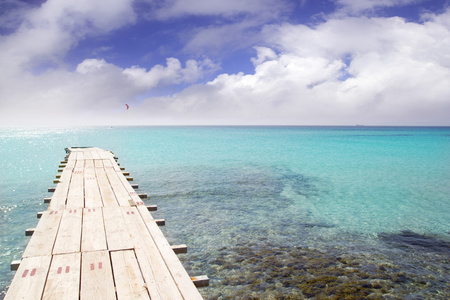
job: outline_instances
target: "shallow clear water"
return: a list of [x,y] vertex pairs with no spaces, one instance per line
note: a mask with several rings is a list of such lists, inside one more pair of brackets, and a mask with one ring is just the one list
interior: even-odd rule
[[36,212],[47,209],[42,200],[47,196],[59,163],[65,155],[64,148],[72,146],[94,146],[113,151],[145,193],[152,197],[146,203],[159,205],[154,217],[166,218],[165,234],[171,243],[188,243],[189,253],[180,257],[191,275],[207,274],[211,279],[211,286],[200,291],[207,299],[263,298],[341,297],[347,293],[375,297],[445,299],[449,298],[450,221],[450,128],[354,127],[119,127],[115,128],[78,128],[0,129],[0,289],[4,292],[14,274],[9,271],[9,262],[20,257],[28,241],[23,230],[37,225]]

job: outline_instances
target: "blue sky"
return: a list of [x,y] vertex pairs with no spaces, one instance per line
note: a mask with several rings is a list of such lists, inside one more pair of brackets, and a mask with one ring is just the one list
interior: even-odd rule
[[[46,0],[1,0],[0,8],[0,126],[165,125],[450,125],[450,2],[445,0],[236,0]],[[131,106],[126,110],[125,103]]]

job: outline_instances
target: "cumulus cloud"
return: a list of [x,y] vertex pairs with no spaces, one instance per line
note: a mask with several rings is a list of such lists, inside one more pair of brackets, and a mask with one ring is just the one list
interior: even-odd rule
[[157,65],[152,68],[148,71],[146,69],[135,66],[128,68],[123,71],[124,75],[132,80],[138,86],[148,89],[152,88],[160,84],[168,85],[184,83],[194,83],[207,72],[215,71],[217,67],[213,62],[208,59],[198,62],[194,60],[187,60],[185,68],[183,68],[180,61],[175,58],[167,58],[167,66]]
[[[21,6],[14,10],[13,14],[19,9],[26,13],[16,31],[11,34],[0,36],[0,124],[24,125],[29,124],[69,124],[79,125],[96,123],[100,124],[115,117],[125,102],[133,103],[139,95],[157,87],[174,84],[184,84],[194,82],[206,74],[217,70],[217,65],[207,59],[198,61],[189,60],[183,65],[177,58],[168,58],[165,66],[157,65],[148,69],[137,66],[122,68],[101,59],[86,59],[78,64],[73,72],[64,62],[65,54],[84,38],[103,35],[134,22],[136,17],[131,0],[82,0],[78,1],[58,0],[48,0],[39,7]],[[10,16],[2,16],[6,21]]]
[[139,106],[136,98],[141,94],[153,88],[168,85],[194,82],[206,73],[218,67],[209,60],[199,61],[188,60],[183,67],[179,59],[169,58],[166,66],[157,65],[149,70],[137,67],[121,68],[101,59],[86,59],[77,66],[73,73],[62,69],[50,70],[38,76],[34,76],[29,73],[23,73],[21,79],[13,78],[0,84],[0,97],[3,101],[1,103],[0,118],[3,124],[23,125],[28,124],[60,124],[87,125],[116,124],[118,116],[121,116],[121,122],[127,124],[140,121],[132,118],[133,112],[123,117],[123,103],[129,103],[135,109]]
[[[186,48],[197,49],[209,41],[222,51],[226,46],[220,43],[220,38],[229,45],[244,40],[242,33],[256,32],[258,44],[254,49],[253,72],[219,75],[202,84],[201,79],[219,70],[218,65],[207,59],[181,61],[174,57],[168,57],[165,63],[152,66],[118,66],[104,59],[85,58],[73,68],[64,63],[65,54],[86,37],[104,35],[136,21],[131,0],[81,0],[76,2],[65,0],[49,0],[40,7],[23,7],[17,8],[27,12],[14,33],[0,37],[0,124],[22,125],[26,122],[52,125],[177,124],[333,124],[404,125],[447,125],[450,118],[450,21],[450,10],[437,14],[425,14],[419,24],[397,17],[386,18],[349,15],[335,15],[314,26],[278,22],[260,29],[256,17],[242,18],[255,12],[250,8],[254,1],[229,1],[218,8],[197,6],[199,2],[191,0],[191,15],[214,15],[237,20],[209,26],[196,32],[192,44],[187,43]],[[181,17],[185,1],[165,1],[157,12],[166,18]],[[172,96],[142,98],[157,89],[171,85],[180,85],[188,87]],[[356,1],[340,0],[341,4],[355,11],[376,7],[373,1],[363,1],[366,6],[357,6]],[[124,110],[124,103],[132,104],[129,111]],[[276,2],[262,1],[267,6]],[[398,5],[409,2],[398,0]]]
[[191,123],[201,116],[204,123],[285,124],[340,124],[447,125],[450,118],[450,74],[449,61],[450,45],[449,41],[450,29],[446,23],[448,12],[431,17],[428,22],[421,24],[407,22],[400,18],[350,18],[332,19],[313,28],[302,25],[290,24],[267,26],[264,31],[268,46],[256,48],[256,57],[252,60],[255,66],[254,74],[223,74],[204,85],[198,85],[187,89],[172,99],[148,99],[145,105],[174,112]]
[[17,30],[13,34],[0,37],[0,64],[3,72],[25,68],[32,68],[41,63],[49,62],[60,64],[62,58],[70,48],[77,44],[79,40],[91,35],[104,34],[135,21],[136,16],[131,5],[133,0],[114,0],[110,1],[98,0],[94,1],[86,0],[75,1],[65,0],[49,0],[39,7],[28,10],[26,16]]

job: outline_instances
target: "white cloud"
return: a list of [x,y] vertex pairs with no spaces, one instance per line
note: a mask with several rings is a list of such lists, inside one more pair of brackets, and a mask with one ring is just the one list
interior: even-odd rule
[[[140,121],[133,118],[138,108],[136,99],[140,94],[157,87],[174,84],[191,83],[199,79],[206,73],[218,67],[208,60],[198,62],[193,60],[187,61],[184,67],[177,59],[169,58],[166,66],[158,65],[148,70],[139,67],[121,68],[101,59],[87,59],[80,63],[73,73],[62,69],[50,70],[37,76],[25,72],[21,73],[20,78],[14,77],[6,78],[0,85],[0,106],[0,124],[24,125],[29,124],[43,124],[64,125],[114,124],[122,122],[127,124]],[[125,102],[133,106],[128,115],[123,115]]]
[[148,99],[145,105],[150,108],[158,107],[160,114],[172,114],[188,123],[194,122],[231,124],[315,124],[448,125],[450,118],[450,55],[450,31],[445,18],[449,11],[440,16],[435,16],[423,24],[410,23],[400,18],[354,18],[332,19],[314,28],[301,25],[286,24],[266,27],[265,34],[268,47],[256,47],[257,54],[253,61],[255,68],[254,74],[223,74],[205,85],[197,85],[187,89],[172,99]]
[[202,0],[169,0],[160,5],[160,9],[156,13],[158,18],[163,19],[193,15],[202,16],[213,16],[234,17],[241,14],[258,15],[265,18],[272,18],[280,14],[280,10],[285,9],[286,1],[274,0],[229,0],[225,1],[221,0],[210,0],[206,1]]
[[217,66],[208,59],[200,61],[188,60],[184,66],[176,58],[168,58],[167,66],[157,65],[149,70],[136,66],[128,68],[121,68],[102,59],[86,59],[79,64],[74,71],[70,71],[62,60],[67,52],[85,37],[105,34],[135,21],[136,16],[131,6],[132,0],[81,0],[77,1],[61,0],[47,0],[40,8],[30,9],[17,30],[9,35],[0,36],[0,124],[24,125],[28,123],[35,124],[70,124],[79,125],[105,122],[114,119],[121,111],[125,102],[133,103],[139,95],[153,88],[170,84],[191,83],[199,79],[206,73],[216,70]]
[[260,65],[265,62],[269,60],[276,60],[278,57],[274,50],[271,49],[266,47],[255,47],[255,49],[257,52],[257,56],[256,58],[252,58],[251,60],[255,66]]
[[371,11],[379,8],[399,6],[404,6],[410,4],[418,3],[423,2],[429,0],[334,0],[340,8],[337,12],[337,14],[354,15],[359,14],[363,12]]
[[231,0],[227,1],[217,0],[171,0],[163,1],[153,13],[151,17],[161,20],[168,20],[179,19],[191,17],[214,18],[214,22],[204,23],[189,22],[189,27],[180,34],[186,42],[183,51],[191,53],[200,54],[219,55],[225,52],[232,52],[238,49],[243,49],[251,47],[260,41],[260,29],[263,24],[280,21],[293,5],[284,0]]
[[217,66],[207,59],[201,62],[200,63],[194,60],[188,60],[184,69],[179,60],[175,58],[167,58],[167,66],[157,65],[148,71],[146,69],[135,66],[126,69],[122,72],[125,76],[133,80],[136,85],[148,89],[152,88],[160,84],[167,85],[186,83],[193,83],[203,76],[205,72],[216,71]]
[[0,36],[0,66],[3,72],[11,72],[34,67],[42,63],[50,62],[60,64],[62,58],[68,50],[88,35],[104,34],[133,22],[136,17],[131,5],[132,0],[80,0],[76,1],[64,0],[47,0],[41,7],[29,10],[17,31],[9,36]]
[[[423,23],[407,22],[399,17],[389,18],[348,17],[331,18],[315,27],[287,23],[267,26],[257,34],[260,41],[253,59],[254,73],[221,74],[205,84],[194,84],[206,75],[218,69],[217,65],[207,59],[182,62],[176,58],[168,58],[166,64],[147,67],[137,66],[117,66],[104,59],[84,59],[72,72],[63,63],[64,54],[86,36],[108,33],[135,20],[130,1],[109,0],[106,11],[97,12],[103,0],[61,1],[48,0],[40,9],[31,10],[15,33],[0,38],[0,124],[23,124],[27,121],[53,125],[128,124],[338,124],[448,125],[450,118],[450,24],[450,9],[439,15],[429,14],[424,16]],[[221,49],[220,38],[230,44],[245,38],[239,33],[256,31],[258,22],[251,18],[245,21],[239,19],[235,24],[211,26],[209,30],[209,41]],[[151,97],[141,103],[137,99],[153,90],[174,84],[191,86],[171,97]],[[232,2],[222,6],[217,12],[229,17],[239,11],[246,15],[250,1]],[[197,2],[192,1],[192,14],[213,14],[213,8],[196,8]],[[207,30],[197,32],[197,46],[206,44]],[[42,68],[41,72],[31,72],[40,64],[53,64],[53,68]],[[175,9],[167,12],[167,16],[177,16]],[[124,103],[132,104],[129,111],[124,110]],[[173,0],[172,5],[183,3]]]
[[215,25],[194,30],[190,34],[190,38],[186,44],[184,50],[191,53],[211,53],[215,54],[248,48],[261,40],[260,33],[261,22],[253,20],[245,20],[240,22],[227,24]]

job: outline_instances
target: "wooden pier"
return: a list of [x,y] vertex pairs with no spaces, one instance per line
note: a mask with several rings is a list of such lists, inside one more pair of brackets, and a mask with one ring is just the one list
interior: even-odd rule
[[40,219],[37,228],[28,232],[32,236],[20,261],[12,264],[17,271],[4,300],[17,299],[84,299],[88,300],[113,299],[202,299],[194,281],[187,273],[175,253],[185,252],[186,246],[171,247],[158,226],[158,220],[153,219],[148,210],[155,210],[154,206],[146,207],[140,198],[146,196],[137,194],[111,152],[96,148],[67,148],[68,156],[60,167],[60,171],[52,197],[46,201],[49,205],[47,210],[39,215]]

